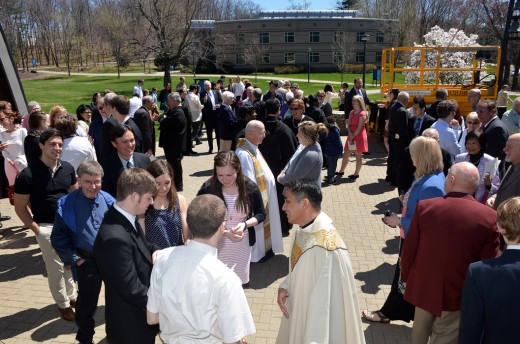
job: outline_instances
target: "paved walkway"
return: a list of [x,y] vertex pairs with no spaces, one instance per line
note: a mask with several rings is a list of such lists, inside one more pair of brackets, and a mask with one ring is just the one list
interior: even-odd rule
[[[322,209],[330,215],[348,247],[356,279],[360,309],[378,309],[383,303],[389,291],[398,250],[398,232],[383,225],[380,219],[386,209],[397,211],[398,203],[395,190],[383,181],[386,167],[382,145],[378,142],[370,141],[371,155],[366,156],[360,178],[354,182],[345,178],[339,185],[323,187],[324,199]],[[32,342],[59,343],[74,343],[76,329],[75,324],[60,319],[47,286],[43,261],[33,233],[23,229],[8,201],[0,200],[0,209],[3,215],[11,215],[13,219],[3,223],[4,228],[0,230],[0,343],[25,343]],[[255,320],[257,333],[247,338],[249,343],[262,344],[275,342],[280,322],[281,314],[276,303],[277,288],[288,271],[288,254],[293,235],[284,239],[285,255],[278,255],[267,262],[252,265],[250,288],[245,291]],[[189,200],[194,197],[201,184],[211,175],[213,155],[206,154],[208,148],[205,143],[196,147],[197,151],[205,153],[195,157],[187,157],[183,160],[185,184],[184,194]],[[363,323],[367,343],[382,344],[410,343],[411,325],[401,322],[396,322],[389,325]],[[102,290],[96,320],[95,343],[106,343],[104,328],[104,295]],[[345,175],[352,174],[354,167],[354,162],[352,158]]]

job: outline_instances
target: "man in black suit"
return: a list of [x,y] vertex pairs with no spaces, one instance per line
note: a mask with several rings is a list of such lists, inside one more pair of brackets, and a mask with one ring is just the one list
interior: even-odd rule
[[[115,152],[115,150],[111,143],[110,138],[111,129],[119,123],[112,117],[112,113],[114,110],[110,103],[113,98],[117,96],[115,93],[108,93],[103,97],[104,106],[103,104],[104,110],[101,112],[102,116],[101,133],[99,138],[100,140],[100,149],[96,148],[96,153],[98,161],[103,161]],[[98,125],[98,123],[92,123],[92,125]],[[93,136],[95,141],[96,142],[95,136]]]
[[403,158],[405,152],[404,150],[410,142],[408,127],[408,114],[406,107],[409,101],[409,94],[406,92],[400,92],[395,103],[391,106],[389,114],[389,134],[388,138],[389,146],[389,154],[387,162],[387,175],[386,180],[391,182],[392,186],[397,186],[398,180],[399,167]]
[[212,86],[210,81],[205,81],[204,86],[205,92],[201,94],[201,103],[205,106],[202,110],[202,119],[206,128],[207,140],[208,138],[209,151],[210,155],[213,151],[213,131],[215,131],[216,140],[218,150],[220,150],[220,140],[218,124],[218,113],[222,102],[222,98],[220,92],[216,90],[212,90]]
[[112,129],[111,136],[111,143],[117,151],[101,162],[104,171],[103,184],[102,189],[115,197],[117,196],[117,183],[120,176],[123,171],[134,167],[138,167],[146,169],[150,163],[150,159],[147,154],[134,152],[136,146],[135,142],[133,129],[127,125],[117,125]]
[[414,116],[409,118],[408,124],[409,136],[410,143],[413,138],[421,135],[425,129],[430,128],[435,121],[435,119],[426,113],[426,103],[422,97],[415,97],[413,107]]
[[116,96],[111,99],[110,104],[112,108],[111,112],[112,116],[117,122],[119,124],[123,125],[127,125],[131,127],[134,133],[135,141],[135,151],[142,153],[146,153],[146,151],[143,151],[142,138],[142,134],[139,128],[133,119],[128,115],[130,108],[130,102],[127,97],[123,96]]
[[153,344],[158,330],[157,326],[148,326],[146,318],[147,293],[150,285],[150,278],[153,265],[152,253],[159,248],[147,243],[136,216],[142,216],[153,201],[153,195],[157,189],[155,179],[145,170],[138,168],[132,168],[122,173],[117,185],[117,194],[116,203],[106,212],[93,247],[93,252],[101,276],[105,284],[105,299],[106,307],[105,314],[107,338],[109,343],[124,344],[130,343]]
[[367,95],[366,90],[361,87],[363,87],[363,83],[361,78],[356,78],[354,81],[354,85],[350,91],[345,96],[345,118],[348,119],[350,113],[353,109],[352,101],[353,97],[353,96],[358,95],[362,97],[365,103],[366,107],[368,107],[370,103],[370,101]]
[[448,91],[444,88],[439,88],[436,92],[435,97],[436,95],[436,101],[428,107],[427,112],[427,114],[435,119],[438,119],[437,109],[437,105],[442,101],[444,101],[448,99]]
[[[183,111],[181,103],[182,99],[178,92],[169,94],[167,99],[168,105],[168,111],[160,120],[160,131],[159,146],[164,149],[165,157],[173,168],[174,172],[174,183],[177,191],[183,191],[183,172],[182,167],[183,151],[186,144],[186,139],[185,139],[187,124],[185,112]],[[208,140],[212,141],[208,133]],[[211,107],[211,101],[209,106]]]
[[153,109],[155,105],[152,96],[145,96],[142,100],[142,105],[134,114],[133,120],[136,124],[141,132],[143,141],[142,142],[142,149],[148,156],[155,155],[155,131],[154,122],[150,114]]
[[482,124],[481,130],[485,133],[488,139],[488,144],[484,151],[487,154],[497,158],[503,162],[505,157],[504,148],[509,137],[507,128],[500,118],[498,118],[497,113],[496,103],[488,99],[480,101],[477,105],[477,115]]
[[508,244],[507,248],[500,257],[470,264],[463,287],[461,314],[459,329],[459,344],[480,343],[518,343],[518,330],[511,320],[517,316],[520,299],[520,254],[520,228],[518,220],[520,216],[520,197],[514,197],[501,204],[497,209],[498,230]]

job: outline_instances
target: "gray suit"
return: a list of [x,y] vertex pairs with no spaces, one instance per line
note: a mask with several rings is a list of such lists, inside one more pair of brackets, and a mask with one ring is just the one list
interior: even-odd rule
[[497,191],[497,196],[494,203],[494,208],[497,209],[500,204],[510,198],[516,196],[520,196],[520,164],[515,165],[511,165],[501,182],[501,184]]

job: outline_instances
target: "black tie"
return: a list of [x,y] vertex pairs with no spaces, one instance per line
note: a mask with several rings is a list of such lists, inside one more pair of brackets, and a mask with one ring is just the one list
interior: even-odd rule
[[132,167],[132,165],[130,161],[127,161],[126,167],[128,168],[126,169],[131,169]]
[[136,216],[135,223],[135,227],[138,233],[138,236],[141,237],[142,237],[143,234],[142,229],[138,220]]

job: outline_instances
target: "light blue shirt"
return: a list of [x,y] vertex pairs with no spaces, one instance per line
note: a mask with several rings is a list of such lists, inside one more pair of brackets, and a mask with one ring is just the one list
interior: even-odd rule
[[457,136],[455,132],[449,125],[446,121],[439,119],[430,127],[437,130],[439,134],[440,143],[440,147],[445,150],[449,152],[452,156],[452,164],[454,159],[457,155],[461,153],[461,147],[457,139]]
[[135,166],[134,160],[133,158],[133,154],[129,160],[126,160],[122,158],[122,157],[118,155],[119,158],[125,170],[128,170],[127,163],[130,162],[130,168],[136,167]]

